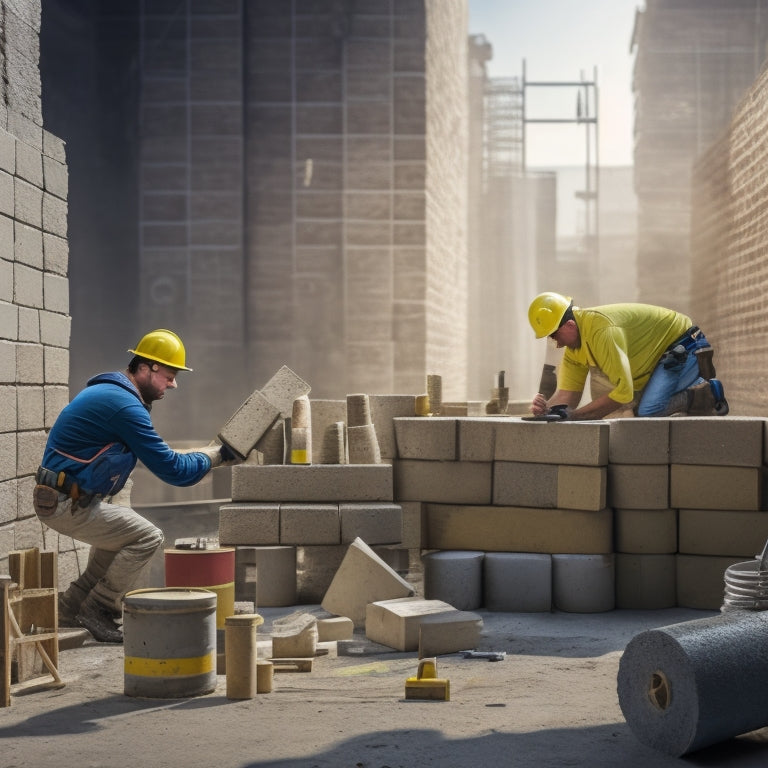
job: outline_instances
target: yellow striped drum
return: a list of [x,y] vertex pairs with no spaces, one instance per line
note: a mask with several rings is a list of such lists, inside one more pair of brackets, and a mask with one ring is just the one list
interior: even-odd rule
[[129,696],[153,698],[177,698],[204,695],[214,691],[217,683],[216,642],[216,594],[205,589],[189,588],[136,589],[123,597],[124,673],[124,693]]

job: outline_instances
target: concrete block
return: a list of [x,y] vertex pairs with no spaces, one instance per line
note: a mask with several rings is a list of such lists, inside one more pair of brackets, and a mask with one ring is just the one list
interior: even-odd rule
[[262,392],[256,390],[249,397],[237,410],[224,425],[218,434],[218,438],[242,458],[247,456],[259,440],[273,425],[280,416],[280,410],[276,405],[272,404]]
[[426,615],[422,617],[419,623],[419,639],[418,652],[419,658],[425,658],[475,649],[480,641],[483,627],[483,619],[479,614],[468,611],[449,611]]
[[609,464],[608,469],[607,501],[609,506],[627,509],[665,509],[670,507],[669,496],[669,468],[668,464],[658,465],[642,464],[638,465],[624,464]]
[[653,464],[660,465],[669,463],[669,419],[659,418],[626,418],[609,420],[609,447],[608,458],[610,463],[635,465],[642,464]]
[[408,598],[374,601],[367,606],[365,620],[365,634],[368,639],[399,651],[417,651],[419,646],[419,633],[421,622],[426,616],[457,611],[454,607],[440,600],[430,600],[406,597]]
[[44,348],[44,369],[45,383],[49,385],[54,384],[66,385],[69,379],[69,348],[63,348],[46,346]]
[[324,437],[328,428],[339,422],[346,422],[346,400],[337,400],[311,399],[311,406],[312,432],[315,437],[314,454],[314,461],[318,464],[329,464],[329,459],[324,452]]
[[677,603],[676,588],[676,556],[672,554],[615,554],[616,608],[631,610],[657,610],[675,607]]
[[398,501],[450,502],[460,504],[490,504],[492,499],[492,463],[480,462],[448,462],[407,460],[398,460],[394,463],[395,497]]
[[607,485],[607,467],[591,467],[568,465],[559,465],[557,476],[557,504],[558,508],[598,511],[606,507]]
[[758,467],[763,463],[763,436],[767,420],[760,418],[734,417],[714,417],[687,417],[670,419],[670,453],[669,464],[679,464]]
[[678,551],[682,554],[732,556],[751,558],[761,553],[768,539],[768,512],[762,511],[679,509],[679,542]]
[[551,611],[552,593],[552,572],[551,555],[513,552],[486,552],[484,560],[484,605],[486,610],[504,612],[547,612]]
[[407,459],[441,461],[455,461],[457,457],[457,420],[443,417],[419,418],[396,418],[394,424],[397,449],[397,458],[402,459]]
[[737,510],[752,511],[762,509],[761,500],[763,478],[761,470],[753,467],[703,466],[672,464],[670,468],[670,501],[669,506],[675,508]]
[[341,543],[339,508],[338,504],[280,504],[280,544],[285,545],[333,545]]
[[422,558],[424,573],[424,598],[446,601],[459,610],[474,610],[483,606],[483,585],[482,578],[484,553],[464,551],[440,551],[426,554]]
[[494,506],[435,504],[425,504],[425,540],[422,545],[427,549],[469,550],[493,552],[574,553],[600,554],[613,552],[612,511],[608,508],[595,512],[574,510]]
[[342,640],[349,640],[353,638],[354,630],[354,624],[348,617],[336,616],[317,620],[318,642],[330,642]]
[[272,637],[272,657],[284,659],[297,658],[312,658],[316,655],[318,639],[317,619],[314,615],[307,613],[299,613],[273,620],[271,633]]
[[43,273],[38,269],[33,268],[18,262],[14,268],[14,300],[16,304],[29,307],[42,308],[44,303],[43,296]]
[[413,595],[414,591],[413,587],[384,562],[366,543],[357,538],[349,547],[321,603],[323,609],[333,614],[349,617],[356,626],[363,626],[366,620],[366,607],[368,603]]
[[295,605],[297,601],[297,551],[295,547],[287,546],[273,546],[247,547],[237,546],[235,553],[235,600],[240,601],[253,601],[255,608]]
[[360,502],[353,504],[340,504],[339,509],[341,532],[341,543],[350,543],[358,537],[370,545],[385,544],[399,544],[402,540],[403,519],[402,508],[395,504],[380,504]]
[[288,502],[393,501],[393,468],[389,465],[313,465],[309,466],[240,464],[232,467],[232,501],[284,501]]
[[399,502],[402,514],[402,534],[401,543],[404,548],[409,549],[421,549],[422,545],[422,529],[423,525],[422,516],[422,502]]
[[553,604],[555,609],[575,613],[593,613],[613,610],[615,606],[615,567],[613,554],[594,555],[582,554],[553,554],[552,563]]
[[353,426],[347,425],[347,448],[349,464],[381,464],[381,455],[375,426],[371,423],[365,425]]
[[553,508],[557,507],[558,485],[558,468],[555,464],[496,461],[493,465],[493,489],[492,504],[500,505]]
[[304,604],[320,604],[329,588],[347,552],[347,546],[339,544],[334,546],[301,546],[297,548],[297,602]]
[[[32,339],[27,338],[19,334],[20,320],[21,313],[24,308],[10,302],[0,302],[0,338],[11,340],[32,341]],[[12,281],[11,282],[11,292],[12,290]]]
[[500,420],[496,425],[495,459],[499,461],[515,461],[590,466],[602,466],[608,463],[609,424],[605,421],[568,421],[557,423],[524,421],[513,417]]
[[255,504],[224,504],[219,509],[219,540],[222,545],[276,545],[280,543],[280,504]]
[[382,460],[390,461],[397,456],[395,426],[394,422],[396,418],[413,416],[415,409],[415,395],[369,395],[371,419],[376,429]]
[[743,562],[743,558],[678,554],[676,558],[676,584],[677,594],[676,601],[678,607],[688,608],[700,610],[719,610],[723,604],[725,587],[724,575],[727,568],[739,562]]
[[493,461],[495,457],[496,428],[498,423],[506,421],[506,417],[489,417],[487,418],[467,418],[458,420],[458,459],[462,461]]
[[668,508],[663,510],[614,509],[615,548],[617,552],[629,554],[675,554],[678,548],[678,529],[677,510]]

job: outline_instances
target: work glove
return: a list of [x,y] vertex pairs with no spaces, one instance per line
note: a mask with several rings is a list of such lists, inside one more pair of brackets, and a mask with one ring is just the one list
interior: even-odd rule
[[550,415],[557,416],[562,420],[566,420],[570,417],[568,405],[564,404],[557,404],[550,407],[548,412]]
[[200,452],[208,456],[211,462],[211,469],[221,466],[232,466],[236,464],[242,463],[243,459],[238,456],[227,446],[216,440],[214,440],[206,446],[194,450]]

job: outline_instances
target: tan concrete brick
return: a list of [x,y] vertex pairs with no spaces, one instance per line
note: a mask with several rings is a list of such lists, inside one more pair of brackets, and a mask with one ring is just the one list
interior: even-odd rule
[[609,426],[607,421],[586,422],[570,421],[558,423],[524,421],[513,417],[499,422],[496,426],[496,442],[495,459],[501,461],[514,461],[593,466],[602,466],[608,463]]
[[455,461],[457,457],[457,419],[438,417],[415,417],[413,418],[398,418],[394,420],[394,425],[397,449],[397,455],[399,459],[444,461]]
[[625,418],[609,420],[609,444],[608,459],[610,463],[625,464],[669,464],[669,445],[670,419]]
[[336,617],[321,618],[317,620],[318,642],[328,642],[348,639],[352,639],[354,632],[354,623],[347,617],[336,616]]
[[328,463],[329,457],[324,455],[324,439],[327,428],[336,423],[346,421],[346,400],[310,399],[311,411],[311,420],[313,439],[313,462],[319,464]]
[[743,561],[742,558],[677,554],[676,559],[676,587],[677,593],[676,602],[679,607],[703,610],[719,610],[723,604],[724,596],[724,575],[727,568],[735,563]]
[[496,427],[498,422],[504,422],[506,417],[489,417],[487,418],[463,418],[458,421],[458,458],[462,461],[493,461],[495,453]]
[[557,507],[568,509],[598,511],[606,508],[607,467],[589,467],[565,465],[559,465],[557,479]]
[[414,594],[414,588],[390,567],[367,545],[362,540],[357,539],[349,545],[343,560],[336,573],[321,603],[323,609],[333,614],[350,618],[358,628],[366,623],[366,605],[378,601],[410,596]]
[[403,521],[402,508],[395,504],[378,504],[359,502],[355,504],[339,504],[339,510],[341,530],[341,543],[350,543],[359,537],[369,545],[386,544],[399,544],[402,540]]
[[375,465],[260,465],[242,464],[232,467],[232,501],[338,502],[343,501],[393,501],[393,467],[387,464]]
[[677,510],[673,509],[656,510],[614,509],[615,552],[631,554],[667,554],[676,553],[678,548],[678,527]]
[[369,395],[369,404],[372,421],[375,427],[379,444],[381,458],[386,461],[392,461],[397,455],[395,428],[395,419],[403,417],[410,417],[414,415],[415,409],[415,395]]
[[276,545],[280,543],[280,504],[224,504],[219,509],[219,540],[222,545]]
[[243,458],[247,456],[259,440],[273,425],[280,415],[280,409],[268,400],[262,392],[255,390],[228,420],[218,434],[219,439]]
[[365,619],[365,632],[368,639],[401,651],[417,651],[419,646],[419,632],[422,619],[431,615],[457,612],[453,606],[441,600],[426,600],[415,598],[406,598],[371,602],[367,607]]
[[670,419],[670,464],[679,464],[758,467],[763,463],[763,436],[766,425],[766,419],[727,416],[729,417],[689,417]]
[[18,476],[28,474],[33,476],[40,464],[46,444],[47,436],[46,432],[40,430],[38,431],[21,432],[17,433],[17,457],[16,472]]
[[615,554],[616,608],[631,610],[656,610],[675,607],[677,603],[676,580],[676,556],[672,554]]
[[290,418],[292,414],[293,403],[297,398],[309,395],[311,388],[309,384],[303,380],[287,366],[282,366],[262,388],[261,393],[271,404],[277,408],[283,418]]
[[558,467],[553,464],[495,461],[493,465],[493,491],[492,504],[499,505],[554,508],[558,506]]
[[406,500],[417,501],[450,502],[461,504],[491,504],[492,494],[492,464],[483,462],[452,462],[405,460],[398,460],[394,463],[395,495],[397,501]]
[[339,508],[338,504],[280,504],[280,544],[285,545],[332,545],[341,543]]
[[499,552],[568,553],[599,554],[613,552],[613,536],[612,511],[607,508],[598,512],[588,512],[576,510],[445,504],[425,504],[426,529],[424,547],[429,549],[468,550]]
[[422,543],[422,529],[423,525],[422,516],[422,512],[423,506],[421,502],[417,502],[399,501],[399,505],[402,511],[402,538],[401,543],[404,548],[409,549],[421,549]]
[[670,507],[669,494],[669,465],[654,465],[608,464],[607,504],[613,508],[632,509],[666,509]]
[[762,511],[679,509],[679,553],[684,554],[728,556],[736,556],[748,559],[760,554],[768,538],[768,512]]
[[482,633],[483,625],[482,616],[470,611],[447,611],[425,615],[419,621],[419,639],[418,652],[419,658],[425,658],[477,648]]
[[761,469],[748,467],[712,466],[702,466],[671,464],[670,469],[670,506],[674,508],[739,510],[752,511],[763,508],[761,499],[763,479]]

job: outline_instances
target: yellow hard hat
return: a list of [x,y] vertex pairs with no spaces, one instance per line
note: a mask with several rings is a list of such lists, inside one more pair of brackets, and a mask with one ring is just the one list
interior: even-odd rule
[[186,367],[185,354],[185,348],[180,338],[174,332],[164,329],[157,329],[146,334],[134,348],[127,351],[146,359],[155,361],[166,366],[179,370],[191,371],[191,368]]
[[559,327],[563,317],[572,304],[571,298],[552,292],[545,292],[540,294],[531,302],[528,312],[529,322],[535,333],[537,339],[547,337],[556,331]]

